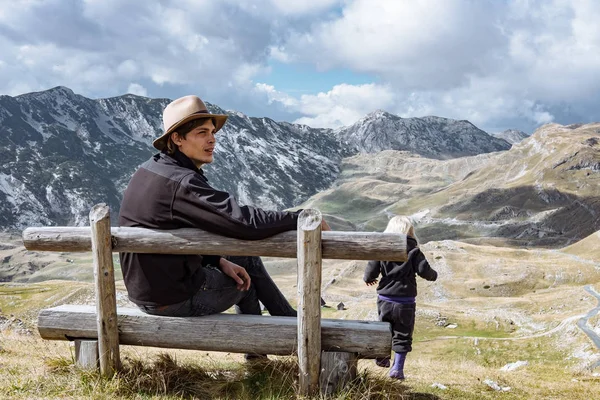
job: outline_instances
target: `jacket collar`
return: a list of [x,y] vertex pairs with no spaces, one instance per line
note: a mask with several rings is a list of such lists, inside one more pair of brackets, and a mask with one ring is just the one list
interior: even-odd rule
[[173,160],[176,164],[182,167],[193,170],[193,171],[204,175],[202,170],[196,167],[192,160],[183,153],[178,150],[177,149],[173,155],[168,154],[166,151],[162,151],[159,155],[161,158]]

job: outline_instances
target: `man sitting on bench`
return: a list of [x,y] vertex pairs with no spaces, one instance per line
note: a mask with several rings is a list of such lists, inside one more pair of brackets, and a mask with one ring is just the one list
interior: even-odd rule
[[[258,240],[283,232],[297,229],[298,213],[269,211],[249,206],[240,206],[231,194],[212,188],[201,170],[202,165],[212,163],[217,133],[225,124],[227,116],[210,113],[201,99],[195,96],[185,96],[170,103],[163,112],[164,134],[152,142],[153,146],[160,151],[141,166],[133,175],[124,194],[119,217],[119,226],[165,230],[183,228],[196,228],[229,237],[250,240]],[[261,315],[259,300],[272,316],[296,316],[297,314],[272,280],[259,257],[233,257],[128,253],[120,253],[121,266],[129,299],[147,314],[182,317],[208,315],[222,312],[234,305],[237,313]],[[327,223],[323,220],[322,229],[329,230]]]

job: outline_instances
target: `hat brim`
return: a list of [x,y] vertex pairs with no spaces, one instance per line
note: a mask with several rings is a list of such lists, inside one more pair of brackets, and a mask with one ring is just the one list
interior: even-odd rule
[[199,113],[195,113],[197,114],[192,114],[184,118],[171,126],[164,134],[153,141],[153,145],[157,150],[162,151],[166,147],[169,136],[172,132],[176,131],[176,129],[184,124],[193,120],[200,119],[214,119],[215,123],[215,133],[221,129],[225,123],[228,117],[227,115],[215,114]]

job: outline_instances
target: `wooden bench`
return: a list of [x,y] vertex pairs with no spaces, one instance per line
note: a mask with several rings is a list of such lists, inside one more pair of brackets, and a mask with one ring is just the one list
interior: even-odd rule
[[[96,288],[96,306],[67,305],[41,310],[38,319],[38,329],[42,338],[50,340],[73,340],[76,345],[76,358],[81,365],[99,365],[102,375],[110,376],[120,368],[119,344],[196,350],[283,355],[298,354],[300,394],[316,394],[320,385],[322,393],[329,393],[356,377],[357,358],[388,357],[391,352],[391,332],[388,322],[321,319],[320,291],[322,258],[366,260],[406,260],[406,236],[397,234],[321,231],[321,214],[316,210],[304,210],[300,215],[297,232],[287,232],[259,241],[246,241],[223,237],[195,229],[161,231],[139,228],[111,228],[108,207],[100,203],[90,211],[90,227],[57,227],[27,228],[23,233],[24,246],[29,250],[71,252],[92,251],[94,258],[94,272]],[[153,316],[131,308],[117,308],[112,253],[121,251],[143,253],[229,255],[285,257],[298,258],[298,318],[225,314],[188,318]]]

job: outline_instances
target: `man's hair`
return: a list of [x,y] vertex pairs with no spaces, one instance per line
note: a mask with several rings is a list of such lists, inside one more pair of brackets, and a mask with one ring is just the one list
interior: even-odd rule
[[[172,141],[172,136],[175,131],[183,138],[185,138],[189,132],[201,125],[209,118],[200,118],[199,119],[195,119],[184,124],[180,126],[173,132],[169,136],[167,143],[167,152],[169,155],[173,155],[177,149],[177,145]],[[214,125],[216,121],[212,118],[210,118],[213,122]]]
[[404,216],[394,216],[389,222],[384,232],[387,233],[400,233],[408,235],[414,238],[418,243],[418,239],[414,231],[414,227],[412,223],[408,217]]

